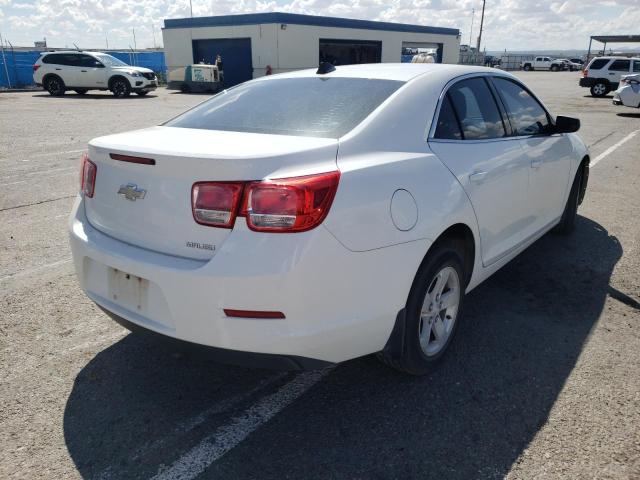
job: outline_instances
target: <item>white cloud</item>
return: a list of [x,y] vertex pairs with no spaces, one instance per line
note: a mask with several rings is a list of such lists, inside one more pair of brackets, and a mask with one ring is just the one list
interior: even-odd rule
[[[153,32],[158,45],[161,41],[160,29],[165,18],[189,17],[189,0],[138,0],[134,2],[122,0],[38,0],[32,3],[25,0],[0,0],[0,32],[15,45],[32,45],[32,41],[46,36],[50,46],[60,46],[76,44],[89,48],[103,47],[107,36],[110,47],[125,48],[133,44],[132,28],[135,28],[138,48],[153,46]],[[522,0],[488,1],[483,36],[483,45],[492,50],[507,48],[511,50],[561,48],[586,48],[590,34],[636,33],[640,20],[639,0],[540,0],[533,2]],[[462,43],[468,43],[472,8],[476,11],[473,36],[473,44],[479,28],[482,0],[192,0],[194,16],[234,14],[274,11],[323,15],[460,28]]]

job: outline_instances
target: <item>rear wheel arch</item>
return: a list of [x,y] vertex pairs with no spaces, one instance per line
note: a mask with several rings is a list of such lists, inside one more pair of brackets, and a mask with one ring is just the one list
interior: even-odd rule
[[442,260],[462,265],[463,275],[467,278],[461,279],[461,296],[459,302],[461,310],[465,290],[471,278],[476,254],[476,243],[472,229],[464,223],[457,223],[450,226],[441,233],[431,245],[427,251],[414,276],[411,287],[407,294],[406,306],[398,312],[394,326],[384,347],[377,355],[382,362],[395,369],[405,373],[420,375],[428,372],[444,353],[451,339],[447,340],[447,344],[439,354],[425,363],[424,357],[419,354],[414,344],[414,335],[418,328],[417,320],[413,313],[416,302],[416,296],[422,291],[421,286],[425,285],[424,278],[434,265]]

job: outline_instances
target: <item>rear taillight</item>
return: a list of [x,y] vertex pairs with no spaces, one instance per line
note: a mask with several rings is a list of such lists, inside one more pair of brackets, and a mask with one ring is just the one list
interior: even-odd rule
[[241,202],[244,183],[240,182],[200,182],[193,185],[192,190],[192,211],[194,219],[197,223],[204,225],[226,228],[232,228]]
[[588,77],[588,71],[587,69],[583,69],[582,71],[583,77],[586,77],[584,78]]
[[198,182],[192,186],[192,213],[196,222],[203,225],[227,228],[233,228],[237,216],[245,216],[249,229],[262,232],[303,232],[314,228],[322,222],[328,213],[338,187],[341,172],[336,171],[314,175],[252,182]]
[[337,189],[341,172],[335,171],[316,175],[248,183],[246,188],[243,212],[246,216],[248,226],[251,230],[265,232],[300,232],[312,229],[319,225],[325,218],[331,205]]
[[33,72],[35,73],[40,67],[40,65],[36,64],[34,64],[33,67]]
[[94,197],[96,175],[97,171],[97,167],[94,163],[90,161],[86,152],[82,157],[81,161],[80,176],[80,187],[81,193],[90,198]]

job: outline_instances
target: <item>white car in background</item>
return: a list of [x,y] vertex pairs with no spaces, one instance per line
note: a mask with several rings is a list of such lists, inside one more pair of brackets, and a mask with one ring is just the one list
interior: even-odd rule
[[63,95],[66,91],[72,90],[81,95],[90,90],[109,90],[117,97],[128,97],[132,91],[142,96],[157,88],[157,79],[155,73],[147,68],[131,66],[112,56],[104,53],[85,51],[58,51],[54,52],[43,53],[33,66],[33,78],[35,83],[42,87],[54,96]]
[[622,105],[630,107],[640,108],[640,74],[624,76],[621,79],[619,88],[614,92],[613,103],[615,105]]
[[70,242],[79,283],[91,300],[124,326],[208,347],[232,363],[278,364],[287,368],[312,368],[376,352],[387,363],[404,372],[424,375],[445,354],[460,321],[465,295],[551,229],[571,232],[587,184],[589,159],[586,146],[575,133],[579,120],[552,116],[530,90],[511,74],[490,68],[435,64],[382,64],[335,67],[322,63],[320,69],[265,76],[226,90],[163,125],[94,139],[83,161],[81,191],[70,217]]

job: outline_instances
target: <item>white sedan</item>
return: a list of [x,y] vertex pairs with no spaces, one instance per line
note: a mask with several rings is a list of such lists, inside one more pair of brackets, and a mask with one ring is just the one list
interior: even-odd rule
[[636,74],[632,75],[622,76],[619,87],[614,93],[613,102],[614,105],[622,105],[630,107],[640,108],[640,74]]
[[587,185],[589,159],[587,149],[577,134],[579,120],[552,115],[528,88],[510,74],[490,68],[435,64],[384,64],[334,67],[323,63],[322,68],[263,77],[226,90],[163,125],[91,140],[83,160],[81,190],[70,219],[70,238],[77,278],[89,298],[126,327],[209,347],[224,361],[309,369],[376,352],[388,364],[410,374],[425,374],[440,360],[454,337],[466,294],[551,229],[570,232]]

